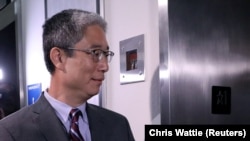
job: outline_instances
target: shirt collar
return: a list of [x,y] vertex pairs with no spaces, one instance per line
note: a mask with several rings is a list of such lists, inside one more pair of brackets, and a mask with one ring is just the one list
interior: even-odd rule
[[[71,110],[73,107],[70,106],[60,101],[49,95],[50,94],[46,91],[45,90],[44,94],[46,98],[55,110],[57,115],[61,118],[61,121],[62,119],[64,123],[68,121],[69,114]],[[81,104],[81,105],[77,107],[83,114],[83,121],[88,123],[88,121],[86,111],[86,103],[85,103]]]

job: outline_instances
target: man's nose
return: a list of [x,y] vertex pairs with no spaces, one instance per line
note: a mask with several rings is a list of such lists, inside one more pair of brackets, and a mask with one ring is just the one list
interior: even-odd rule
[[107,72],[109,69],[108,59],[104,57],[105,58],[103,58],[98,62],[99,64],[99,70],[104,71],[102,72]]

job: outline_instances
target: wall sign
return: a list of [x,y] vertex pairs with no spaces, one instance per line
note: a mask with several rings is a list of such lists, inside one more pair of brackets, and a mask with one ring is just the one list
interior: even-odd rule
[[120,42],[120,84],[125,84],[130,83],[143,81],[145,80],[144,69],[144,35],[140,35],[121,41]]
[[28,105],[34,104],[38,99],[40,96],[42,91],[41,84],[42,83],[40,83],[36,84],[28,85]]

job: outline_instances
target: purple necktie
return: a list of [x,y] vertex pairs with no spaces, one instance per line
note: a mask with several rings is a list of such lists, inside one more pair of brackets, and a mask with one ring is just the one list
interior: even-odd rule
[[78,109],[73,109],[70,111],[70,115],[69,115],[71,120],[70,129],[69,133],[71,141],[84,141],[84,140],[80,132],[79,127],[79,121],[78,123],[79,116],[82,116],[82,112]]

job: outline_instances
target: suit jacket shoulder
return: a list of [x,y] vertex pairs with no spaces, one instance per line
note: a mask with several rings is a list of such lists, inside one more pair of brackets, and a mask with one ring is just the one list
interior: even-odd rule
[[[60,121],[57,117],[53,108],[42,94],[38,101],[34,104],[30,106],[25,107],[5,118],[0,121],[0,139],[4,141],[69,141],[68,136],[64,127]],[[90,104],[87,104],[86,110],[88,117],[91,136],[92,141],[134,141],[134,139],[128,120],[122,115],[104,108]]]
[[118,141],[116,140],[123,141],[134,141],[134,138],[128,121],[126,117],[120,114],[110,110],[91,104],[87,104],[86,110],[87,112],[91,134],[92,141]]
[[54,110],[44,96],[43,94],[35,104],[25,107],[14,113],[5,118],[0,121],[0,139],[6,141],[54,141],[58,140],[63,141],[68,141],[68,136],[64,128],[64,127],[60,121],[57,117]]

